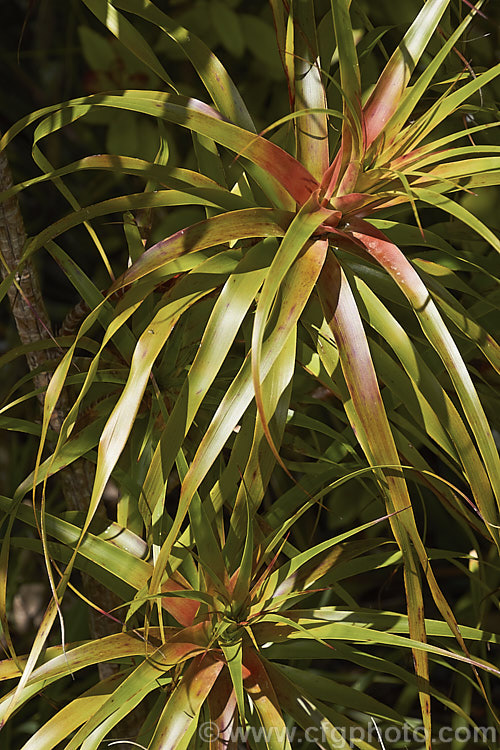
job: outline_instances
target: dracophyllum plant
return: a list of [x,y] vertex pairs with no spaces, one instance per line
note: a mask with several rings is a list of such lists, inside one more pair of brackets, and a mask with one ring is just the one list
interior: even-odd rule
[[[42,725],[24,745],[25,750],[55,747],[58,742],[69,748],[98,747],[115,726],[149,696],[160,695],[137,735],[140,746],[165,748],[194,747],[237,748],[243,738],[268,737],[268,747],[291,748],[294,739],[317,738],[319,746],[347,748],[354,746],[375,750],[377,744],[362,738],[369,737],[368,726],[349,716],[352,710],[402,729],[406,718],[389,705],[330,677],[326,678],[285,662],[315,658],[350,661],[377,673],[394,673],[402,683],[415,689],[416,677],[401,667],[386,664],[359,649],[359,643],[403,649],[419,648],[434,658],[447,657],[497,674],[496,668],[484,660],[474,659],[436,645],[419,643],[409,637],[409,618],[395,613],[341,606],[299,607],[302,600],[334,580],[348,576],[353,571],[334,568],[340,554],[357,564],[364,549],[350,537],[387,519],[380,518],[336,536],[303,552],[293,548],[286,538],[291,527],[325,492],[312,498],[277,529],[255,541],[252,520],[247,512],[246,539],[234,573],[224,558],[200,499],[195,497],[190,508],[191,532],[196,540],[197,560],[187,566],[191,582],[177,568],[162,584],[159,596],[147,593],[153,566],[119,547],[109,552],[103,539],[90,533],[81,546],[81,553],[118,578],[120,594],[126,599],[127,587],[138,592],[133,602],[124,603],[124,632],[74,645],[66,652],[60,645],[46,650],[43,662],[31,673],[18,699],[19,705],[60,678],[105,660],[120,663],[119,671],[76,697]],[[155,601],[170,615],[170,624],[133,626],[134,611]],[[51,535],[63,541],[78,535],[77,529],[49,514],[46,521]],[[425,619],[428,635],[450,639],[454,635],[445,622]],[[461,708],[431,685],[428,692],[458,715],[465,715]],[[18,677],[24,664],[9,660],[2,664],[2,678]],[[486,633],[478,628],[462,628],[462,636],[473,641],[484,640]],[[0,701],[1,716],[7,716],[16,695],[16,687]],[[287,561],[279,565],[278,558],[286,549]],[[294,720],[294,731],[285,722],[284,715]],[[423,731],[414,735],[422,741]]]
[[[336,48],[333,66],[319,55],[315,2],[270,1],[291,111],[259,135],[234,81],[206,45],[147,0],[83,0],[94,15],[164,82],[166,91],[126,90],[85,96],[33,113],[12,127],[1,140],[1,148],[34,122],[33,155],[43,175],[16,186],[2,197],[51,179],[74,210],[27,242],[22,263],[43,247],[63,268],[90,309],[60,359],[46,392],[37,463],[4,510],[15,507],[20,519],[39,527],[53,595],[29,657],[5,662],[3,676],[20,678],[1,706],[4,721],[39,690],[41,684],[105,659],[121,663],[119,672],[64,707],[24,747],[96,747],[130,710],[157,690],[158,694],[138,741],[150,748],[206,747],[196,727],[211,720],[218,729],[209,747],[238,747],[230,729],[238,725],[286,728],[287,715],[300,726],[328,727],[323,746],[342,747],[339,728],[353,723],[337,706],[400,723],[406,716],[333,680],[316,682],[307,671],[277,663],[287,659],[341,658],[377,672],[388,671],[418,692],[427,748],[431,747],[431,696],[463,718],[463,710],[433,686],[429,662],[445,655],[465,665],[495,722],[489,686],[480,671],[499,672],[486,659],[472,655],[467,640],[495,640],[481,629],[460,627],[441,587],[415,517],[407,477],[424,486],[457,522],[499,547],[499,460],[485,410],[455,338],[466,341],[498,371],[500,359],[497,343],[439,280],[448,269],[424,258],[430,248],[454,257],[455,248],[421,221],[430,206],[473,230],[491,249],[500,250],[496,235],[460,202],[464,191],[498,183],[498,145],[474,146],[473,135],[498,124],[441,129],[500,73],[500,65],[473,75],[454,50],[483,3],[479,2],[449,31],[450,0],[426,1],[369,92],[363,85],[348,0],[333,0],[326,16]],[[286,536],[299,517],[337,486],[353,477],[372,478],[374,503],[382,501],[391,539],[380,540],[377,564],[402,566],[406,615],[361,610],[347,593],[342,607],[325,604],[299,610],[296,603],[374,565],[374,542],[345,541],[354,533],[374,526],[375,521],[301,552]],[[195,141],[198,171],[170,166],[161,147],[154,163],[114,154],[93,155],[56,170],[41,152],[42,139],[102,108],[143,114],[188,130]],[[124,632],[72,648],[43,650],[73,569],[90,559],[96,575],[128,604],[117,616]],[[82,223],[108,268],[108,258],[91,221],[117,211],[123,215],[128,260],[103,294],[54,240]],[[344,469],[329,458],[330,445],[298,463],[286,443],[290,434],[328,438],[332,448],[347,437],[295,410],[298,365],[342,407],[354,441],[343,451]],[[82,455],[97,463],[86,515],[62,521],[45,510],[48,478]],[[183,97],[150,46],[132,24],[140,17],[176,42],[197,71],[207,100]],[[82,208],[63,178],[82,170],[103,170],[144,178],[146,190]],[[186,205],[204,207],[207,218],[148,245],[132,213]],[[91,525],[110,479],[121,487],[115,538]],[[414,675],[351,645],[348,641],[412,650]],[[49,458],[44,456],[51,414],[68,383],[77,390]],[[419,106],[450,57],[456,61],[456,76],[444,83],[428,108]],[[18,501],[41,486],[41,514],[32,515]],[[269,484],[278,473],[288,490],[270,504]],[[443,480],[428,462],[430,452],[450,471]],[[337,552],[348,549],[355,564],[337,568]],[[442,620],[426,620],[423,600],[433,603]],[[425,66],[419,64],[431,39],[440,44]],[[74,367],[81,348],[90,352],[85,369]],[[453,645],[446,649],[427,641],[445,635]],[[290,747],[277,733],[265,747]],[[49,537],[72,547],[63,557]],[[412,259],[407,249],[417,247],[422,258]]]

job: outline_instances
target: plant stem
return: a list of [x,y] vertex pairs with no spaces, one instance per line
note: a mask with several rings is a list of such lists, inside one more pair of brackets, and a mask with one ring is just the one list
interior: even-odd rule
[[[30,258],[22,266],[8,292],[12,312],[21,343],[27,346],[53,337],[51,324],[46,308],[37,271]],[[13,270],[19,268],[26,240],[26,233],[17,197],[13,196],[0,204],[0,258],[3,279]],[[93,467],[84,459],[73,463],[60,473],[61,485],[66,507],[71,510],[85,511],[92,490],[93,480]],[[104,611],[109,611],[120,603],[114,594],[101,584],[87,575],[82,575],[85,595]],[[90,614],[90,627],[93,638],[102,637],[118,631],[115,622],[91,609]],[[28,366],[31,371],[57,360],[60,355],[56,347],[30,351],[26,355]],[[68,390],[64,390],[51,418],[50,425],[55,432],[59,431],[71,403]],[[8,190],[14,185],[5,152],[0,152],[0,192]],[[34,374],[34,388],[43,389],[40,398],[41,404],[51,376],[50,369]],[[113,665],[101,664],[99,670],[101,679],[114,672]],[[100,506],[96,515],[103,521],[107,521],[104,507]]]

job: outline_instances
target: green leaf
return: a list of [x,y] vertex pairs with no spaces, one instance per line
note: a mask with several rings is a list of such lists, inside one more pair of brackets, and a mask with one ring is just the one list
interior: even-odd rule
[[291,746],[279,703],[272,682],[267,673],[260,656],[251,645],[244,649],[243,661],[244,665],[250,673],[244,682],[245,689],[251,698],[261,725],[264,729],[264,743],[267,750],[291,750]]
[[495,249],[500,253],[500,241],[496,235],[475,216],[465,208],[456,202],[448,198],[433,191],[424,188],[412,187],[412,191],[417,198],[431,205],[435,208],[439,208],[454,216],[473,229],[491,245]]
[[[301,251],[307,241],[321,223],[331,216],[331,211],[318,207],[316,195],[310,201],[303,206],[292,222],[272,262],[257,305],[252,335],[252,375],[257,406],[265,434],[271,447],[273,443],[268,426],[268,419],[265,413],[261,391],[260,362],[264,333],[272,306],[284,277]],[[318,242],[318,251],[326,252],[325,242]]]
[[[386,127],[388,133],[398,133],[409,118],[418,103],[427,90],[434,76],[466,29],[475,16],[475,13],[469,13],[460,24],[446,40],[437,53],[433,55],[416,82],[410,87],[406,89],[394,113],[387,124]],[[483,3],[482,0],[476,3],[476,7],[480,8]],[[413,129],[410,124],[409,129]],[[417,127],[414,131],[418,132]]]
[[[368,147],[379,134],[383,133],[386,126],[392,116],[397,110],[400,100],[403,95],[412,72],[440,21],[441,17],[449,4],[449,0],[429,0],[423,7],[393,54],[380,77],[364,108],[364,112],[366,127],[366,139]],[[393,132],[389,131],[386,135],[391,136]]]
[[151,370],[155,361],[181,315],[197,301],[209,293],[223,281],[225,276],[218,256],[207,260],[197,270],[197,274],[184,277],[174,289],[172,294],[165,299],[163,304],[139,339],[133,357],[127,383],[116,405],[107,422],[100,439],[97,466],[91,501],[91,506],[99,502],[107,482],[124,448],[132,427],[150,377]]
[[181,681],[170,697],[156,725],[150,745],[151,750],[161,750],[166,747],[174,750],[186,747],[183,741],[186,734],[186,740],[192,735],[196,728],[201,707],[207,697],[223,666],[223,662],[216,660],[208,654],[202,654],[194,659],[185,671]]
[[108,29],[115,36],[156,74],[163,81],[176,92],[176,88],[172,80],[161,64],[149,45],[142,36],[126,18],[118,12],[111,2],[104,0],[82,0],[89,9]]
[[[353,236],[362,241],[367,249],[388,272],[410,301],[425,334],[438,353],[447,369],[476,440],[498,502],[500,502],[500,490],[497,480],[500,475],[500,463],[487,419],[468,371],[456,346],[425,286],[416,272],[397,247],[388,241],[383,234],[366,223],[362,221],[355,224]],[[483,508],[485,520],[494,539],[499,540],[497,528],[497,510],[492,504],[485,501]]]
[[[355,284],[361,295],[363,307],[368,320],[373,327],[387,342],[401,362],[412,382],[416,399],[415,410],[423,416],[425,432],[454,457],[455,452],[442,432],[446,432],[453,442],[459,459],[462,463],[468,480],[479,508],[486,513],[493,500],[491,488],[485,471],[466,427],[452,401],[447,395],[404,329],[387,310],[365,283],[358,279]],[[411,408],[412,396],[404,400],[407,408]],[[387,366],[380,371],[387,372]]]
[[[452,113],[454,112],[477,91],[496,78],[500,73],[500,63],[475,77],[469,82],[453,93],[444,96],[416,121],[409,131],[404,130],[395,138],[394,148],[400,150],[408,140],[413,148],[423,139]],[[430,147],[435,148],[433,143]]]
[[203,333],[199,347],[154,453],[144,484],[144,494],[145,500],[151,509],[156,508],[159,499],[163,497],[165,487],[169,474],[181,445],[209,389],[221,368],[238,332],[239,327],[250,307],[265,277],[267,270],[268,256],[274,249],[274,240],[266,240],[250,248],[228,279],[219,295]]
[[209,7],[213,27],[216,31],[220,41],[227,51],[239,59],[242,56],[245,48],[245,43],[239,18],[235,11],[225,3],[220,0],[212,0]]
[[115,57],[115,54],[109,42],[102,36],[87,26],[82,25],[78,27],[78,33],[82,47],[83,56],[91,69],[95,71],[105,71],[110,69]]
[[[92,533],[98,529],[88,532],[79,548],[79,554],[83,556],[117,576],[139,591],[148,579],[152,571],[151,564],[139,558],[130,552],[106,540],[106,534],[113,536],[118,534],[118,529],[109,527],[108,531],[104,528],[100,534]],[[52,514],[45,513],[45,522],[47,534],[73,548],[78,543],[82,528]],[[38,511],[34,514],[33,509],[26,505],[20,504],[15,511],[16,518],[36,529],[40,522],[40,515]],[[0,509],[4,512],[12,512],[13,501],[0,495]]]
[[234,690],[241,723],[244,727],[246,713],[243,686],[242,658],[243,648],[243,642],[241,636],[238,640],[225,643],[222,639],[220,644],[227,664]]
[[111,289],[112,291],[127,285],[164,266],[170,261],[185,253],[191,253],[233,240],[255,237],[264,237],[283,236],[291,218],[290,213],[271,209],[242,209],[244,210],[224,213],[193,225],[159,242],[147,250],[140,259],[117,280]]
[[216,106],[227,119],[251,131],[255,130],[252,120],[237,88],[216,56],[196,35],[181,26],[177,21],[173,20],[148,0],[113,0],[113,5],[135,14],[148,20],[156,25],[176,42],[190,60]]
[[109,677],[91,688],[75,699],[71,701],[57,712],[42,725],[23,746],[23,750],[50,750],[65,739],[85,721],[85,717],[96,713],[125,677],[128,672],[120,672]]
[[299,114],[301,110],[316,109],[314,113],[306,114],[295,122],[297,150],[297,157],[320,183],[329,161],[327,118],[324,111],[327,106],[326,93],[321,78],[321,72],[316,33],[316,25],[313,0],[303,0],[291,6],[289,21],[296,28],[292,58],[285,63],[294,67],[294,110]]
[[254,544],[252,519],[249,500],[246,496],[247,526],[247,531],[242,555],[235,586],[233,592],[233,597],[237,607],[244,604],[248,596],[250,588],[252,576],[252,567],[254,551]]
[[268,23],[258,16],[244,13],[239,13],[241,21],[241,26],[247,48],[255,57],[257,62],[266,66],[268,73],[272,78],[277,79],[281,78],[282,73],[280,57],[277,51],[275,33],[273,27]]
[[[494,665],[478,657],[468,656],[424,642],[368,627],[365,623],[358,625],[348,621],[340,621],[328,624],[322,623],[320,619],[305,618],[299,623],[303,629],[297,629],[288,624],[275,622],[274,616],[270,615],[268,620],[265,614],[259,623],[252,627],[254,635],[259,643],[276,643],[290,640],[304,639],[304,632],[310,633],[310,638],[316,641],[318,639],[336,641],[353,641],[359,643],[370,643],[392,647],[399,647],[426,652],[431,655],[438,656],[468,664],[477,668],[483,669],[492,674],[500,676],[500,670]],[[330,649],[323,647],[322,654],[323,658],[328,658]],[[289,620],[293,612],[288,614]]]
[[[365,443],[363,447],[370,464],[385,464],[398,466],[399,459],[379,389],[368,345],[350,287],[336,259],[331,255],[327,260],[320,281],[320,296],[326,319],[335,337],[339,351],[341,365],[356,415],[353,426],[354,430],[361,428]],[[376,472],[387,502],[388,512],[398,511],[398,515],[391,516],[390,521],[393,532],[403,555],[406,597],[413,639],[425,642],[426,638],[423,617],[423,600],[419,573],[412,544],[418,544],[421,562],[425,567],[423,545],[418,534],[404,477],[398,472]],[[417,677],[424,682],[429,680],[427,655],[414,649],[413,653]],[[430,701],[428,695],[420,689],[420,696],[424,726],[430,731]]]
[[[151,593],[158,591],[159,583],[192,498],[250,403],[254,395],[249,356],[247,356],[241,368],[229,387],[199,445],[182,485],[179,503],[173,524],[159,554],[151,584]],[[261,379],[265,379],[277,357],[286,344],[289,337],[295,337],[295,327],[299,317],[310,295],[310,290],[320,271],[323,261],[325,248],[313,243],[306,253],[298,258],[288,273],[282,287],[282,292],[276,314],[276,323],[271,333],[264,343],[260,366]],[[293,297],[287,293],[290,288],[295,292]]]

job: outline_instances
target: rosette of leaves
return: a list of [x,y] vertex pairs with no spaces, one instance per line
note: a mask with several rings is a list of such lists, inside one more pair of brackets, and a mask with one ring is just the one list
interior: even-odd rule
[[[332,704],[347,705],[333,680],[324,704],[305,673],[273,662],[293,653],[295,638],[305,642],[306,659],[331,653],[376,670],[368,655],[345,645],[350,640],[411,648],[427,746],[431,747],[431,694],[462,716],[464,712],[431,686],[428,660],[446,653],[426,641],[432,635],[454,636],[456,646],[445,652],[470,666],[473,679],[494,717],[489,687],[477,669],[497,670],[481,658],[472,657],[465,639],[494,639],[481,630],[460,628],[438,582],[415,518],[406,473],[428,488],[459,523],[499,548],[499,460],[485,409],[451,329],[498,372],[498,346],[478,321],[445,287],[456,283],[452,271],[424,257],[430,248],[455,257],[455,248],[421,221],[427,207],[439,210],[473,231],[495,251],[500,244],[493,232],[460,202],[461,192],[498,183],[498,147],[464,140],[496,126],[495,122],[465,128],[454,115],[499,75],[500,65],[476,74],[460,61],[454,78],[435,81],[482,5],[481,1],[450,29],[449,0],[427,0],[369,93],[364,90],[348,0],[333,2],[327,15],[336,63],[319,56],[314,2],[271,2],[291,111],[273,126],[279,134],[257,133],[248,110],[224,67],[203,43],[147,0],[85,0],[85,5],[164,83],[169,92],[130,90],[86,96],[36,112],[14,125],[1,141],[2,149],[24,128],[36,122],[32,154],[44,173],[9,190],[3,197],[50,179],[72,205],[73,212],[28,241],[23,259],[44,248],[57,260],[90,309],[56,368],[47,389],[36,466],[3,509],[39,527],[53,597],[26,662],[14,655],[4,665],[4,677],[23,676],[2,705],[4,720],[40,689],[40,684],[104,659],[123,661],[126,669],[77,699],[40,730],[38,747],[52,747],[83,723],[66,747],[96,747],[124,715],[157,687],[165,687],[150,714],[149,748],[198,747],[197,723],[208,715],[227,728],[237,721],[270,727],[284,725],[283,711],[302,726],[349,721]],[[327,426],[290,410],[297,363],[339,403],[358,442],[386,512],[397,551],[383,558],[402,565],[407,614],[394,616],[352,608],[289,609],[290,602],[335,579],[335,561],[327,555],[304,583],[295,573],[321,550],[302,553],[283,539],[284,530],[332,486],[331,460],[321,454],[302,462],[287,461],[286,441],[291,429],[322,433],[350,455],[348,440]],[[40,150],[40,140],[100,108],[143,114],[188,130],[194,139],[198,171],[169,166],[160,148],[155,164],[115,154],[91,156],[55,170]],[[141,230],[129,212],[123,217],[129,263],[103,295],[55,240],[82,223],[110,270],[109,260],[91,222],[101,215],[188,205],[205,207],[206,218],[144,248]],[[91,572],[131,602],[121,634],[55,653],[43,650],[74,566],[91,564]],[[82,455],[96,462],[95,479],[85,518],[55,519],[45,509],[48,478]],[[193,65],[212,103],[181,96],[152,49],[131,23],[138,16],[174,40]],[[147,189],[81,208],[63,177],[91,168],[143,177]],[[110,478],[121,487],[116,540],[109,531],[92,534],[92,521]],[[50,457],[43,459],[50,418],[64,387],[77,390]],[[289,481],[289,490],[264,512],[262,503],[275,472]],[[350,692],[350,708],[396,720],[392,711]],[[41,485],[41,515],[35,516],[18,503]],[[427,589],[443,621],[425,620],[423,595]],[[426,459],[431,452],[446,466],[453,480],[440,478]],[[425,67],[418,65],[431,39],[440,45]],[[356,464],[339,464],[343,482],[361,462],[354,450]],[[131,539],[135,550],[150,549],[148,563],[126,551]],[[420,106],[435,82],[440,92],[425,109]],[[289,561],[277,567],[276,544]],[[411,259],[406,249],[417,247],[423,258]],[[342,102],[338,109],[329,108],[329,96]],[[70,553],[48,537],[70,544]],[[398,679],[411,681],[409,674],[397,670]],[[335,536],[322,551],[341,543]],[[3,284],[13,283],[23,264]],[[85,700],[92,716],[81,715]],[[384,659],[380,671],[395,667]]]
[[[80,555],[101,569],[96,576],[110,585],[110,575],[115,577],[114,588],[126,599],[128,590],[137,592],[133,602],[129,602],[122,632],[62,648],[49,647],[19,693],[15,687],[0,702],[2,721],[11,713],[13,702],[18,708],[59,679],[105,661],[119,665],[114,673],[66,704],[37,730],[23,747],[28,750],[61,746],[68,748],[98,748],[114,728],[148,696],[157,697],[135,738],[141,747],[162,748],[200,747],[237,748],[242,738],[266,738],[266,748],[291,748],[291,718],[297,738],[317,737],[319,746],[349,748],[351,736],[356,745],[367,750],[378,746],[361,738],[370,736],[366,723],[353,720],[351,710],[401,728],[406,718],[390,706],[335,679],[308,672],[285,662],[314,658],[347,660],[380,674],[389,674],[414,690],[418,682],[411,672],[362,650],[360,645],[404,649],[422,649],[433,658],[447,657],[497,675],[500,671],[486,660],[468,657],[440,645],[418,643],[409,637],[409,617],[391,612],[341,606],[297,607],[304,598],[349,575],[365,549],[350,538],[387,518],[373,520],[300,552],[286,540],[290,529],[324,492],[307,502],[279,529],[255,539],[248,505],[245,545],[233,573],[234,554],[226,561],[229,544],[222,551],[199,497],[194,498],[190,509],[191,533],[197,546],[196,560],[189,555],[189,581],[177,568],[161,585],[160,595],[148,595],[148,583],[154,573],[153,565],[104,540],[111,533],[88,534],[80,548]],[[47,532],[69,545],[79,536],[79,527],[47,514]],[[156,603],[173,624],[153,625],[149,616],[144,626],[134,627],[134,615],[142,605]],[[21,675],[28,660],[23,657],[0,663],[0,679],[7,680]],[[453,632],[445,622],[427,619],[424,624],[430,637],[453,640]],[[431,684],[427,691],[442,705],[467,721],[467,712]],[[496,637],[479,628],[461,627],[462,637],[493,644]],[[51,543],[48,548],[55,559],[67,559],[67,546]],[[141,541],[129,532],[126,547],[138,551]],[[20,518],[33,522],[27,509]],[[285,552],[286,563],[277,562]]]

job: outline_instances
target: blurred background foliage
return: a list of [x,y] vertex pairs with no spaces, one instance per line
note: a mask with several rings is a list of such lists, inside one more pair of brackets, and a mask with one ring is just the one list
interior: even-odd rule
[[[0,128],[2,132],[28,112],[59,101],[99,91],[127,88],[162,89],[162,83],[109,34],[79,0],[9,0],[9,13],[2,13],[0,56],[1,65]],[[170,0],[157,5],[197,35],[215,52],[230,72],[259,129],[288,113],[287,91],[276,46],[271,12],[266,0]],[[85,117],[45,140],[44,151],[52,166],[62,166],[89,154],[105,152],[153,159],[159,144],[158,127],[145,116],[105,109]],[[495,260],[486,243],[433,208],[422,209],[425,225],[453,242],[458,251],[456,260],[436,250],[426,252],[426,260],[434,259],[455,272],[456,285],[448,290],[489,330],[494,332],[499,292],[488,275],[473,271],[459,259],[481,259],[480,265],[494,273]],[[364,85],[374,82],[403,32],[421,7],[421,0],[358,0],[353,7],[354,26],[358,31]],[[308,415],[343,433],[341,448],[317,431],[313,443],[304,444],[303,431],[290,429],[283,448],[286,459],[304,462],[318,454],[354,469],[366,465],[338,405],[318,393],[308,393],[297,376],[292,403],[297,414]],[[372,483],[358,481],[348,503],[339,501],[344,488],[324,499],[326,512],[311,511],[292,531],[295,545],[305,549],[315,533],[318,540],[337,530],[375,517]],[[485,18],[477,16],[457,49],[460,61],[449,59],[439,80],[452,79],[465,62],[477,73],[488,68],[500,58],[500,2],[491,0],[484,6]],[[49,591],[30,588],[41,580],[40,559],[23,550],[16,558],[12,575],[18,586],[11,590],[11,610],[19,609],[18,636],[29,642],[42,605],[30,609],[22,600],[46,602]],[[0,493],[10,497],[32,467],[38,438],[3,430],[0,440]],[[452,523],[440,504],[432,499],[424,506],[425,488],[420,488],[422,503],[414,505],[427,546],[467,552],[472,543],[463,527]],[[166,35],[135,18],[135,22],[183,94],[200,96],[201,87],[193,69]],[[36,254],[46,306],[57,329],[79,300],[73,287],[48,254]],[[21,206],[28,235],[33,235],[68,212],[67,205],[51,182],[21,193]],[[95,172],[68,176],[67,184],[84,205],[143,188],[142,179]],[[400,579],[395,585],[393,572],[382,569],[357,578],[349,593],[365,606],[402,610]],[[460,622],[476,625],[476,608],[482,604],[473,584],[454,561],[444,559],[436,564]],[[65,234],[65,249],[103,290],[109,285],[109,275],[94,253],[88,254],[84,228],[78,227]],[[94,222],[116,275],[124,269],[128,253],[117,215],[115,223],[107,217]],[[202,208],[190,207],[157,210],[151,236],[152,242],[206,216]],[[498,187],[486,187],[461,197],[461,202],[494,230],[500,230]],[[31,131],[24,131],[7,151],[15,182],[39,173],[31,158]],[[189,133],[166,125],[169,164],[196,169],[196,157]],[[489,121],[500,98],[499,78],[455,116],[467,124],[480,124],[487,108]],[[471,360],[468,364],[477,377],[478,390],[492,425],[498,430],[498,416],[493,405],[494,388],[499,386],[488,363]],[[39,703],[37,717],[23,715],[18,735],[25,738],[47,717],[67,686],[57,683]],[[335,65],[329,1],[317,2],[319,43]],[[66,618],[69,641],[85,637],[87,626],[82,603],[67,596],[65,605],[74,615]],[[3,368],[0,383],[0,402],[7,400],[12,389],[27,372],[20,358]],[[5,299],[0,309],[0,354],[17,344],[17,336]],[[384,689],[403,713],[415,691],[404,692],[387,677]],[[268,505],[286,489],[287,483],[278,469],[271,484]],[[498,591],[499,581],[486,571],[482,590]],[[482,626],[499,631],[498,615],[490,610]],[[442,125],[442,135],[458,128],[452,117]],[[336,89],[329,87],[329,107],[338,108]],[[434,51],[432,42],[418,65],[423,69]],[[440,475],[451,478],[444,463],[432,467]],[[19,408],[17,416],[32,419],[30,408]],[[489,131],[484,143],[498,140],[498,131]],[[416,323],[408,315],[404,322],[418,335]],[[452,10],[442,24],[456,25]],[[364,689],[364,673],[360,669],[357,687]],[[107,511],[112,512],[113,494],[110,488]],[[199,319],[191,334],[195,346]],[[444,84],[440,84],[430,94],[441,94]],[[481,133],[474,135],[475,143],[482,143]],[[13,737],[13,748],[21,741]],[[59,510],[55,499],[52,512]]]

